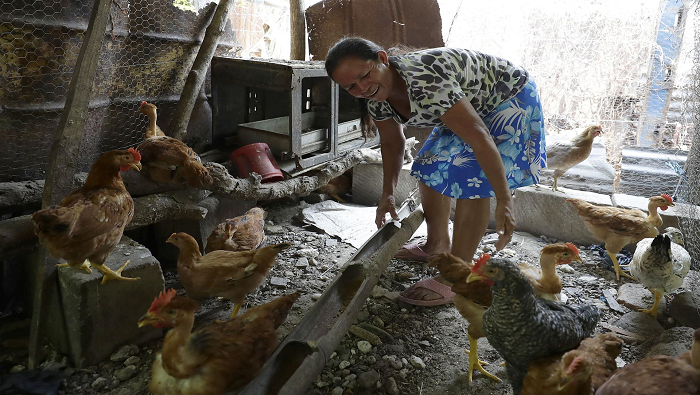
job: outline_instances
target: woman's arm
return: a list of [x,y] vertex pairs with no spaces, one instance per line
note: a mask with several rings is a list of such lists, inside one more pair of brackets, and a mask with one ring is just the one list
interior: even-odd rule
[[445,125],[473,149],[475,157],[494,190],[497,202],[496,213],[496,230],[499,235],[499,239],[495,246],[500,250],[510,241],[515,227],[510,189],[509,189],[501,156],[487,128],[467,98],[463,98],[445,112],[441,118]]
[[405,144],[405,137],[401,125],[392,119],[381,121],[375,121],[379,133],[381,144],[381,151],[383,163],[383,191],[378,208],[375,222],[379,229],[385,222],[385,217],[388,212],[394,220],[399,220],[395,207],[394,191],[399,179],[400,171],[403,165]]

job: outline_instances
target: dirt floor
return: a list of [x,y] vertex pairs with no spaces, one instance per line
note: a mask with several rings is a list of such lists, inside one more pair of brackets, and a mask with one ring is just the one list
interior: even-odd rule
[[[321,374],[306,393],[310,395],[333,394],[510,394],[504,367],[499,366],[501,359],[484,338],[479,340],[479,357],[489,363],[486,369],[501,378],[502,382],[498,383],[476,372],[472,383],[467,378],[467,324],[452,305],[433,307],[417,307],[402,305],[391,299],[414,282],[432,274],[419,262],[392,260],[377,287],[359,314],[358,323],[379,328],[390,335],[389,340],[375,347],[351,333],[346,335]],[[253,295],[249,295],[245,308],[297,290],[304,290],[304,296],[297,302],[284,325],[278,332],[281,338],[291,331],[357,249],[305,226],[293,218],[306,203],[284,202],[268,206],[267,243],[290,242],[293,247],[281,253],[278,265],[273,268],[270,276],[289,280],[286,285],[273,286],[270,279]],[[91,367],[76,370],[68,365],[64,357],[55,354],[44,367],[64,373],[59,394],[146,394],[152,361],[162,342],[155,341],[139,347],[126,346],[114,354],[111,359]],[[604,300],[602,290],[619,288],[613,274],[591,250],[580,248],[584,264],[575,263],[571,268],[558,269],[569,303],[593,303],[601,308],[602,316],[596,332],[606,332],[602,325],[616,320],[623,315],[610,309]],[[541,247],[556,241],[518,232],[504,252],[524,261],[536,264]],[[0,360],[0,376],[10,369],[19,370],[26,365],[26,339],[4,340]],[[202,301],[202,308],[197,316],[196,326],[215,319],[224,319],[231,313],[232,303],[211,298]],[[626,343],[618,363],[630,363],[644,356],[638,344]],[[175,270],[165,269],[166,286],[180,288]],[[493,252],[493,235],[486,235],[479,250]],[[691,272],[685,288],[698,283],[698,272]],[[310,264],[304,268],[298,265],[300,249]],[[666,328],[673,326],[663,314],[659,321]]]

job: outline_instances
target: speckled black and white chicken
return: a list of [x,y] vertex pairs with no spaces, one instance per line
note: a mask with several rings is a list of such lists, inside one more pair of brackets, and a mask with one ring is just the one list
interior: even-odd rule
[[574,349],[578,346],[583,339],[591,335],[598,321],[601,312],[593,305],[567,305],[557,302],[536,298],[533,285],[517,266],[504,259],[495,258],[488,260],[480,260],[473,266],[466,282],[480,281],[491,283],[492,303],[483,316],[483,329],[489,342],[505,360],[508,377],[515,395],[519,395],[531,361],[537,358]]
[[630,273],[654,294],[654,305],[649,309],[639,310],[651,315],[656,318],[658,313],[658,307],[661,297],[678,289],[682,284],[684,279],[688,273],[691,265],[691,258],[688,252],[681,246],[683,238],[679,230],[675,228],[667,228],[666,233],[659,235],[654,238],[645,238],[638,243],[630,266]]

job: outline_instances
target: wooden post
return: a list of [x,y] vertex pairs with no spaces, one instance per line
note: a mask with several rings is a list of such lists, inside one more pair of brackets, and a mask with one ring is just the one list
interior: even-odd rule
[[[52,147],[42,201],[43,208],[58,203],[72,191],[73,176],[77,170],[81,141],[83,137],[91,93],[101,47],[108,21],[112,0],[95,0],[89,22],[75,67],[65,105]],[[43,332],[47,314],[48,298],[52,284],[56,282],[55,260],[48,255],[46,248],[41,247],[37,255],[36,288],[33,307],[29,344],[29,360],[28,364],[30,369],[37,367],[41,360]]]
[[218,5],[211,21],[206,30],[205,35],[183,89],[182,93],[175,110],[175,117],[172,122],[170,129],[171,131],[170,136],[181,140],[185,137],[191,114],[202,86],[205,80],[206,74],[220,39],[225,29],[232,4],[231,0],[221,0]]
[[305,25],[304,8],[304,0],[290,0],[290,29],[291,41],[290,60],[305,60],[306,29]]

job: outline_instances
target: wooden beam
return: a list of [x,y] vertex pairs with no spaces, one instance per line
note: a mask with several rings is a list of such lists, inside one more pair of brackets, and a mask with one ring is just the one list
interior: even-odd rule
[[[89,101],[91,94],[101,47],[107,25],[112,0],[95,0],[89,22],[76,64],[58,129],[54,137],[43,194],[42,203],[43,207],[58,203],[72,191],[73,176],[78,168],[78,160],[80,156],[80,148],[84,133]],[[48,255],[46,248],[41,247],[37,256],[37,273],[29,343],[29,369],[37,368],[42,358],[42,344],[44,328],[47,315],[48,298],[52,284],[56,282],[55,260]]]
[[290,0],[290,21],[291,39],[290,60],[305,60],[306,50],[306,29],[304,11],[304,0]]
[[201,89],[206,77],[207,71],[213,57],[219,41],[225,29],[232,4],[231,0],[220,0],[213,17],[206,30],[205,35],[183,89],[180,99],[177,104],[175,112],[175,116],[171,123],[170,132],[170,136],[181,140],[185,137],[191,114]]

